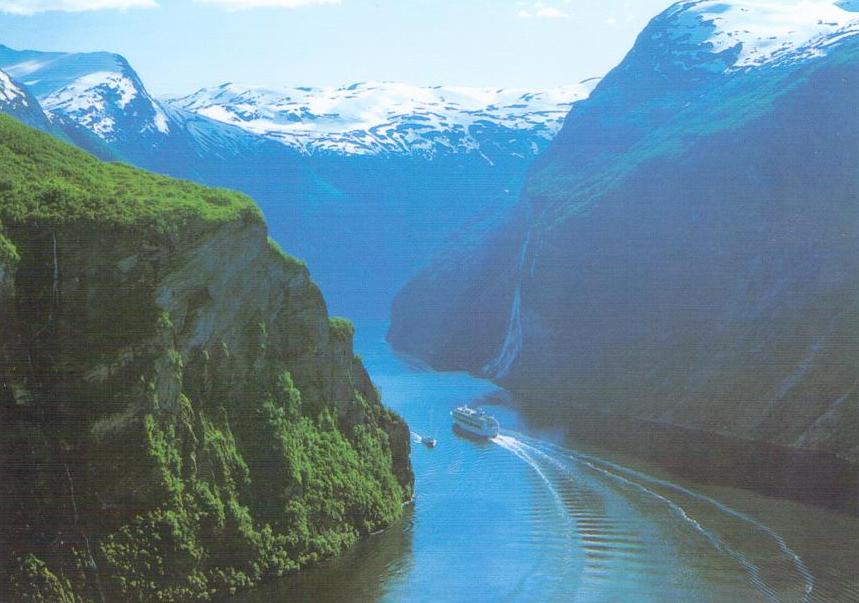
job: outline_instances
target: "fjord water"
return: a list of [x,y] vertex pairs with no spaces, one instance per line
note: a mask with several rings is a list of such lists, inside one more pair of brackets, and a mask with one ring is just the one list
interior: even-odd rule
[[[507,394],[490,383],[459,373],[436,373],[395,355],[384,340],[385,325],[379,321],[358,325],[357,346],[386,403],[404,416],[416,433],[437,437],[439,446],[432,450],[414,442],[412,458],[416,475],[416,500],[399,523],[366,540],[340,558],[235,598],[240,601],[626,601],[859,601],[859,520],[852,514],[775,498],[728,486],[683,481],[641,461],[586,444],[538,434],[511,407]],[[461,403],[485,403],[502,424],[502,435],[488,443],[461,437],[451,430],[449,410]]]

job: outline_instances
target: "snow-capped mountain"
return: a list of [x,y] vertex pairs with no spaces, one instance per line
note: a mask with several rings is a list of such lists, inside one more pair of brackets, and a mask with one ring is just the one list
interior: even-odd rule
[[476,155],[491,164],[514,157],[529,158],[540,153],[559,130],[573,103],[586,98],[599,79],[549,90],[497,89],[457,87],[421,87],[400,83],[360,83],[338,88],[299,87],[276,90],[230,84],[200,90],[189,96],[161,101],[149,94],[139,77],[123,57],[109,52],[71,53],[20,51],[0,45],[0,67],[26,87],[53,121],[86,130],[123,156],[147,167],[159,168],[147,161],[155,151],[179,144],[206,148],[181,151],[186,154],[214,153],[223,156],[226,149],[259,145],[261,140],[274,141],[295,152],[311,156],[415,156],[429,158],[444,155]]
[[720,64],[726,71],[776,65],[787,62],[798,62],[824,56],[828,48],[859,31],[859,0],[806,0],[798,1],[746,0],[726,2],[722,0],[699,0],[690,2],[679,2],[660,17],[663,27],[653,31],[655,38],[667,38],[675,49],[674,57],[687,53],[693,55],[699,60],[708,55],[711,63]]
[[215,88],[202,89],[186,97],[171,99],[170,104],[278,141],[311,155],[323,153],[347,155],[416,155],[430,157],[440,154],[482,153],[488,158],[500,152],[534,156],[560,128],[573,103],[586,98],[596,84],[595,78],[575,85],[547,90],[495,89],[439,86],[420,87],[394,82],[358,83],[338,88],[298,87],[275,90],[228,83]]
[[30,96],[32,104],[41,108],[51,125],[32,124],[60,136],[105,159],[121,159],[143,167],[178,177],[195,178],[214,185],[233,186],[244,170],[238,161],[248,161],[258,166],[288,163],[295,153],[258,135],[178,108],[165,105],[150,94],[135,71],[122,56],[108,52],[86,53],[66,53],[17,50],[0,45],[0,65]]
[[120,134],[122,121],[139,121],[135,126],[138,135],[153,132],[168,134],[170,130],[167,118],[162,108],[146,95],[138,81],[125,73],[104,71],[85,75],[44,97],[41,102],[46,110],[69,117],[107,141],[115,140]]
[[28,106],[28,94],[24,89],[15,84],[6,72],[0,71],[0,102],[2,102],[4,108],[24,107]]
[[0,67],[30,90],[39,100],[44,110],[54,115],[63,117],[87,129],[106,142],[111,143],[130,138],[159,138],[169,133],[169,124],[165,112],[158,102],[149,95],[140,79],[124,58],[113,53],[49,53],[33,51],[17,51],[4,46],[0,50]]

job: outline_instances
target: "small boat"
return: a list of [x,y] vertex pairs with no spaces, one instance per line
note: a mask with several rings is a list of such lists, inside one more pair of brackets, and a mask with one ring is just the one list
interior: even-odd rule
[[[429,436],[421,436],[419,439],[422,444],[429,448],[433,448],[437,445],[437,440],[433,437]],[[430,413],[430,424],[432,427],[433,419],[433,414],[434,408],[431,408]]]
[[454,421],[454,427],[470,435],[485,438],[492,438],[497,436],[499,432],[499,423],[495,418],[489,415],[483,409],[473,409],[465,405],[458,407],[451,411],[451,415]]

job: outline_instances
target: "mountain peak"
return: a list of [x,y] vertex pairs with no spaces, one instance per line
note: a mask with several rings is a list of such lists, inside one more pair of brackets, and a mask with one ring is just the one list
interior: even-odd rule
[[787,0],[775,2],[770,0],[695,0],[680,2],[669,9],[659,18],[661,27],[668,21],[669,26],[656,28],[655,37],[667,36],[688,50],[706,48],[710,54],[723,60],[727,70],[752,68],[785,62],[796,62],[811,59],[825,55],[828,48],[859,32],[859,0]]
[[118,54],[106,52],[75,53],[19,51],[4,47],[0,49],[0,67],[23,84],[41,103],[43,108],[52,114],[65,116],[108,142],[120,135],[140,133],[165,134],[169,131],[168,119],[161,107],[148,93],[139,78],[125,58]]
[[70,53],[60,52],[47,52],[28,50],[15,50],[5,46],[0,46],[0,67],[10,75],[22,83],[37,97],[41,97],[78,78],[97,72],[124,73],[134,73],[125,57],[118,54],[107,52]]

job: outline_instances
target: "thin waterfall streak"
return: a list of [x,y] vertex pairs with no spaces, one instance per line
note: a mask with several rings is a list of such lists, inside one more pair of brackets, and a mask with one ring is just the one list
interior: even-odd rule
[[517,284],[514,293],[507,330],[503,344],[497,356],[483,367],[482,371],[493,378],[503,378],[507,376],[512,368],[522,349],[523,334],[521,320],[522,279],[524,275],[530,242],[531,235],[529,231],[520,250],[516,271]]
[[59,295],[59,268],[57,244],[56,234],[54,231],[52,234],[53,268],[53,272],[52,293],[55,300]]
[[512,305],[507,334],[501,350],[495,360],[483,369],[496,378],[503,378],[508,375],[513,364],[521,351],[522,339],[522,332],[520,312],[521,304],[521,283],[515,291]]

